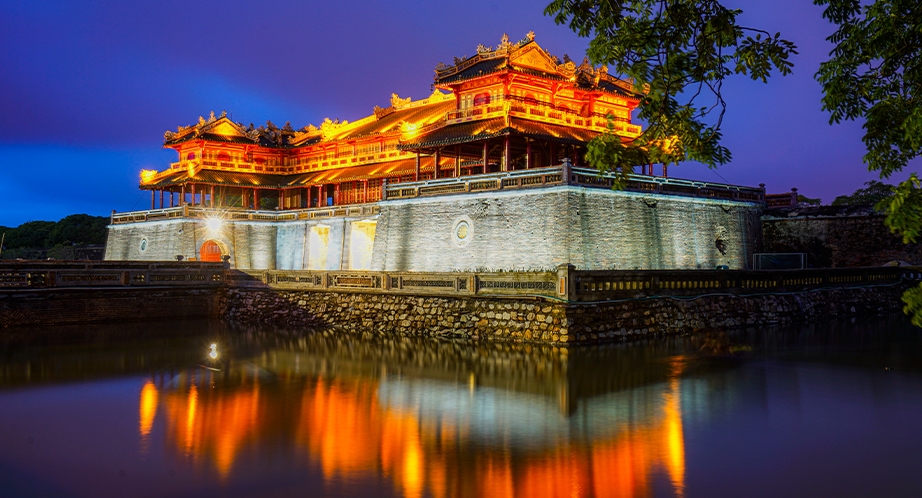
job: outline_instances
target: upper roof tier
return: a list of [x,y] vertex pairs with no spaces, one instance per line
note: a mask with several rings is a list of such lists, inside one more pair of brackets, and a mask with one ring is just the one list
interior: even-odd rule
[[607,66],[593,67],[585,57],[581,64],[577,65],[566,56],[562,59],[548,53],[534,41],[534,32],[529,32],[525,38],[515,43],[509,41],[508,36],[504,34],[496,48],[478,45],[477,54],[471,57],[454,58],[454,65],[438,64],[435,70],[435,83],[438,88],[449,89],[460,83],[488,75],[505,72],[535,75],[547,79],[572,82],[576,88],[590,91],[595,90],[615,94],[630,99],[639,99],[640,95],[635,89],[632,81],[620,79],[608,74]]
[[[179,149],[198,141],[238,144],[270,149],[292,149],[378,136],[396,137],[402,143],[443,143],[445,137],[422,138],[444,127],[456,132],[462,129],[452,126],[460,123],[493,119],[501,115],[506,118],[500,130],[513,130],[509,119],[529,120],[560,127],[559,135],[581,142],[589,139],[585,132],[602,133],[609,126],[608,117],[616,118],[615,132],[629,140],[640,132],[639,126],[630,125],[630,111],[639,104],[641,95],[635,90],[632,82],[611,76],[606,66],[594,67],[586,60],[578,66],[567,57],[561,59],[548,53],[535,42],[533,32],[522,40],[512,44],[505,34],[496,48],[479,45],[475,57],[455,58],[455,64],[450,67],[440,62],[436,68],[434,91],[429,97],[416,101],[392,94],[389,107],[375,107],[371,115],[352,122],[326,119],[319,126],[309,125],[296,131],[288,122],[281,128],[270,122],[258,127],[233,122],[223,111],[218,117],[212,112],[208,118],[199,117],[198,123],[164,133],[164,146]],[[451,137],[452,142],[464,137]]]

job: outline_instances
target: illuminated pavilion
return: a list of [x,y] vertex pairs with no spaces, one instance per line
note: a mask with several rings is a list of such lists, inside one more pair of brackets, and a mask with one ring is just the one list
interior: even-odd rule
[[541,49],[530,32],[526,38],[514,44],[504,35],[497,48],[479,46],[475,56],[436,66],[435,92],[420,102],[392,95],[389,107],[375,107],[373,114],[352,122],[326,119],[319,127],[312,125],[296,130],[288,124],[280,128],[270,122],[257,128],[233,122],[224,114],[199,119],[198,124],[166,132],[164,147],[176,149],[180,159],[163,172],[143,171],[141,189],[151,190],[151,209],[184,204],[207,207],[287,210],[373,202],[382,199],[382,184],[445,178],[536,168],[560,164],[565,157],[579,167],[587,142],[613,125],[613,132],[627,141],[639,135],[640,126],[630,124],[631,112],[640,101],[630,82],[608,75],[606,67],[595,68],[586,61],[578,65],[566,58],[562,60]]
[[140,188],[151,191],[151,210],[112,214],[105,259],[158,261],[180,259],[207,261],[227,260],[232,268],[246,269],[405,272],[545,271],[569,264],[579,269],[745,268],[760,240],[764,189],[654,176],[651,164],[629,177],[624,190],[612,191],[613,178],[583,164],[587,141],[609,132],[627,143],[640,135],[640,126],[631,124],[631,113],[642,101],[632,82],[609,75],[607,69],[556,57],[537,45],[531,32],[522,41],[512,42],[504,35],[497,47],[478,46],[476,55],[436,66],[433,94],[418,102],[393,95],[389,105],[353,122],[326,119],[320,126],[244,126],[223,113],[165,133],[165,147],[176,150],[180,158],[163,171],[142,171]]

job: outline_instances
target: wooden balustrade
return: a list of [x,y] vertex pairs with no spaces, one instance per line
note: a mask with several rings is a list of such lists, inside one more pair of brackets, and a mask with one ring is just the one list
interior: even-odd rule
[[111,224],[123,224],[184,218],[204,220],[217,217],[221,219],[233,221],[262,221],[273,222],[293,220],[319,219],[343,216],[371,216],[377,214],[380,209],[377,203],[367,203],[342,206],[276,211],[248,210],[236,208],[213,208],[188,206],[113,214],[111,218]]

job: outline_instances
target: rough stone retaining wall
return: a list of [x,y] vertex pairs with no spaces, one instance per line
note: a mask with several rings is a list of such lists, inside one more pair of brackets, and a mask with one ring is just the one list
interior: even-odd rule
[[413,336],[450,336],[550,343],[579,343],[692,332],[707,329],[810,321],[835,317],[853,316],[898,311],[902,306],[900,297],[905,285],[857,288],[828,289],[792,294],[734,296],[713,295],[690,299],[662,298],[586,304],[573,304],[544,300],[464,298],[458,297],[424,297],[396,295],[235,288],[226,290],[221,304],[222,314],[231,320],[298,326],[324,327],[333,326],[350,331]]
[[54,325],[141,320],[218,317],[219,290],[215,288],[107,288],[103,289],[81,288],[54,288],[46,289],[0,291],[0,328],[34,325]]
[[901,237],[893,234],[884,224],[885,216],[868,206],[846,206],[842,207],[824,206],[825,207],[775,209],[766,211],[762,218],[763,252],[806,252],[809,266],[818,268],[865,267],[881,266],[895,259],[917,265],[922,264],[922,243],[903,244]]

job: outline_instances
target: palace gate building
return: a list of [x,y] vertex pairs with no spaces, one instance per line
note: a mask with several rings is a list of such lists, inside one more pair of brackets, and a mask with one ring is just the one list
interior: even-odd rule
[[326,119],[318,126],[246,126],[232,121],[223,113],[165,133],[164,146],[177,151],[178,160],[162,171],[142,171],[140,188],[151,191],[150,210],[112,214],[106,259],[228,261],[234,268],[402,271],[466,271],[545,270],[569,263],[580,269],[744,268],[759,243],[763,189],[654,176],[652,166],[642,166],[622,191],[611,190],[612,179],[584,165],[585,143],[602,133],[612,133],[627,142],[641,134],[640,126],[631,123],[631,112],[641,102],[631,83],[609,75],[606,68],[557,58],[539,46],[531,33],[523,40],[511,43],[505,35],[497,47],[478,46],[476,55],[436,67],[433,94],[418,101],[393,95],[387,107],[375,107],[371,115],[352,122]]

